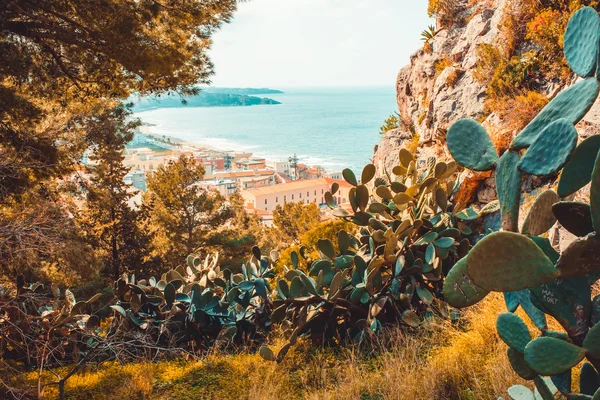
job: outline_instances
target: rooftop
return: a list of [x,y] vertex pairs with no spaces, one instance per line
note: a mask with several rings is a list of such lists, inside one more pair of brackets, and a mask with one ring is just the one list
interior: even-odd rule
[[317,178],[319,179],[301,180],[295,181],[283,184],[281,184],[265,187],[247,190],[247,192],[257,196],[262,195],[278,193],[297,190],[312,188],[316,186],[324,185],[331,186],[334,182],[338,183],[340,187],[344,187],[348,188],[353,187],[345,181],[328,178]]

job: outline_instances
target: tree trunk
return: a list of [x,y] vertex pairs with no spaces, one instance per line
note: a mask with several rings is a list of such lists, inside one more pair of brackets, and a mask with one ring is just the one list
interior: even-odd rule
[[112,230],[111,245],[112,254],[111,255],[111,262],[113,270],[114,278],[115,282],[119,279],[120,271],[118,259],[117,237],[116,226],[115,222],[116,222],[116,214],[114,206],[111,211],[111,216],[113,224]]

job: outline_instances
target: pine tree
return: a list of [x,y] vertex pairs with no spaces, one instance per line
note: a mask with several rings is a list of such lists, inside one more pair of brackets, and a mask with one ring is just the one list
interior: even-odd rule
[[202,247],[216,244],[211,239],[221,234],[221,231],[234,214],[226,199],[216,191],[209,191],[199,185],[204,175],[204,169],[191,157],[182,156],[178,159],[158,168],[147,180],[149,192],[144,196],[143,203],[144,211],[149,218],[147,225],[148,230],[152,235],[152,256],[159,257],[166,263],[174,267],[184,261],[186,256]]
[[135,122],[126,122],[128,113],[122,106],[97,120],[96,126],[89,133],[95,143],[90,159],[93,163],[85,168],[90,175],[89,183],[85,185],[86,195],[86,202],[81,214],[82,223],[86,228],[88,239],[104,261],[106,272],[112,274],[115,280],[126,270],[137,270],[140,265],[143,246],[140,246],[141,234],[138,228],[138,220],[139,212],[131,207],[129,203],[133,195],[130,186],[123,181],[130,169],[123,164],[125,144],[132,139]]

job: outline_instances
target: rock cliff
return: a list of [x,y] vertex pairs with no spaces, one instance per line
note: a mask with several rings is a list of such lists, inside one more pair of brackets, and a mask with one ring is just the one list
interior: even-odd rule
[[[418,134],[418,154],[421,159],[431,156],[450,158],[445,143],[445,132],[457,119],[470,118],[481,121],[496,142],[508,143],[517,132],[511,130],[506,122],[495,113],[485,113],[486,87],[475,78],[478,61],[478,47],[482,44],[496,44],[504,41],[501,28],[509,0],[491,0],[472,3],[463,2],[462,18],[465,22],[449,28],[440,29],[427,45],[410,56],[410,63],[399,71],[396,83],[398,109],[401,119],[401,127],[387,132],[375,148],[373,162],[381,172],[383,166],[389,171],[398,161],[398,150],[405,142],[414,140]],[[495,199],[495,186],[492,173],[476,174],[465,172],[461,177],[464,185],[471,185],[471,189],[461,201],[482,205]],[[592,109],[577,126],[581,139],[600,132],[600,101]],[[555,182],[537,180],[524,182],[524,191],[535,197],[536,188],[551,185]],[[546,82],[542,90],[550,99],[564,88],[564,83]],[[557,230],[555,244],[559,245],[559,238],[563,233]],[[522,53],[528,50],[525,42],[518,51]],[[586,196],[585,190],[578,196]]]

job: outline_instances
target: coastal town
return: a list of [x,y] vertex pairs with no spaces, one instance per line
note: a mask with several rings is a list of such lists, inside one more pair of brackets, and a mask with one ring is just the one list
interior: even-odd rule
[[[134,208],[141,203],[141,196],[147,190],[146,183],[147,177],[160,167],[182,156],[191,157],[205,169],[204,179],[198,184],[207,190],[215,190],[226,198],[238,192],[244,200],[247,211],[258,215],[264,224],[270,226],[273,220],[273,211],[277,206],[289,202],[313,203],[319,206],[323,220],[331,218],[330,210],[326,204],[324,196],[334,182],[338,183],[340,188],[333,200],[344,207],[349,207],[348,194],[351,186],[343,180],[341,172],[328,171],[319,166],[310,166],[300,162],[294,154],[286,160],[269,160],[255,156],[251,152],[225,151],[210,148],[196,143],[188,142],[164,135],[151,134],[145,125],[136,131],[133,141],[128,144],[124,156],[123,165],[131,169],[124,179],[134,194],[129,204]],[[90,163],[88,158],[84,157],[82,164]]]

